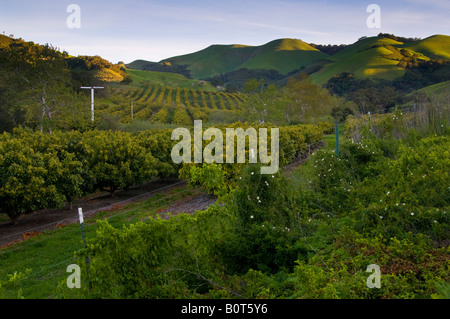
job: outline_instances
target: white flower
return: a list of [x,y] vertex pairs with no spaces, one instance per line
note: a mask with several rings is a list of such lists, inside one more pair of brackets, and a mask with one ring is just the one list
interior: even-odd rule
[[254,172],[251,172],[251,175],[254,175]]
[[387,194],[388,196],[390,193],[390,191],[388,191]]
[[411,216],[414,216],[414,213],[411,213]]
[[383,216],[379,216],[380,219],[383,219]]
[[249,217],[252,219],[255,217],[252,215]]

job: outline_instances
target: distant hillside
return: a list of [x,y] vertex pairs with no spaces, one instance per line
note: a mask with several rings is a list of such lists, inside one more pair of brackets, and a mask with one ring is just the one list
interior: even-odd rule
[[429,61],[433,59],[439,59],[450,60],[450,36],[441,35],[437,35],[425,39],[403,43],[389,38],[381,37],[372,37],[361,40],[351,45],[330,57],[333,62],[312,75],[313,81],[319,84],[324,84],[332,77],[343,72],[351,72],[358,78],[363,79],[365,78],[391,80],[403,76],[411,67],[411,62],[420,63],[420,61]]
[[130,63],[128,67],[134,69],[149,70],[160,71],[152,68],[164,65],[168,68],[183,67],[187,70],[192,78],[201,79],[209,78],[241,69],[246,68],[251,70],[258,69],[274,70],[284,74],[306,67],[321,59],[326,59],[328,55],[300,40],[294,39],[279,39],[260,46],[232,45],[213,45],[203,50],[190,54],[169,58],[159,63],[147,62],[140,60]]
[[404,74],[405,70],[397,66],[398,61],[384,57],[392,53],[385,45],[397,46],[403,44],[392,39],[377,37],[371,37],[359,41],[347,47],[329,58],[333,62],[327,65],[320,70],[312,75],[313,81],[319,84],[324,84],[332,77],[343,72],[348,72],[352,73],[358,78],[365,78],[367,77],[388,79],[391,80]]
[[[422,62],[439,60],[450,61],[450,37],[446,35],[437,35],[424,39],[396,37],[388,34],[379,34],[379,36],[363,38],[350,45],[329,46],[323,45],[309,44],[297,39],[279,39],[260,46],[234,45],[213,45],[203,50],[189,54],[166,59],[160,62],[151,62],[143,60],[135,61],[126,66],[133,69],[179,73],[195,79],[209,79],[216,78],[220,82],[235,81],[234,86],[241,86],[246,76],[257,75],[269,80],[277,81],[282,84],[287,77],[300,71],[310,74],[313,82],[322,85],[335,76],[344,72],[352,73],[358,79],[384,80],[391,81],[401,78],[412,71]],[[444,73],[448,70],[444,62],[440,64],[438,72]]]

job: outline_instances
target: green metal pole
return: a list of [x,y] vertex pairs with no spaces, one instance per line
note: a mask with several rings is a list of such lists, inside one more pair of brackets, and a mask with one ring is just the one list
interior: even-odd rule
[[336,120],[335,124],[335,128],[336,142],[336,155],[339,156],[339,124]]
[[[87,244],[85,230],[84,220],[83,215],[82,208],[78,208],[79,217],[81,230],[83,240],[84,248],[87,249]],[[90,269],[89,260],[87,256],[85,256],[85,261],[87,269],[88,282],[90,291],[92,291],[92,287],[90,279]]]

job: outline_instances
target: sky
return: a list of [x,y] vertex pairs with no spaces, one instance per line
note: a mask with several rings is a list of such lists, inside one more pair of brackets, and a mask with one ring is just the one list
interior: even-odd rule
[[[213,44],[231,44],[262,45],[279,38],[293,38],[316,44],[351,44],[363,36],[374,36],[381,32],[400,36],[425,38],[437,34],[450,35],[450,0],[414,0],[386,1],[372,0],[366,1],[346,0],[342,1],[262,0],[137,0],[129,1],[107,0],[0,0],[0,32],[40,44],[48,43],[73,55],[98,55],[114,63],[121,61],[128,63],[140,59],[157,62],[170,57],[191,53],[205,48]],[[380,10],[379,18],[372,16],[375,12],[366,10],[370,4],[377,4]],[[76,4],[79,11],[68,10],[70,4]],[[368,19],[379,24],[368,23]]]

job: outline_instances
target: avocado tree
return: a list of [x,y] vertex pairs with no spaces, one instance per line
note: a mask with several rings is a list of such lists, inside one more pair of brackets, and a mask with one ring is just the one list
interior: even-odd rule
[[43,154],[35,151],[18,138],[3,139],[0,144],[0,213],[6,213],[13,223],[17,223],[20,216],[24,214],[28,214],[41,209],[48,208],[57,207],[62,204],[65,198],[63,194],[59,192],[56,184],[62,173],[62,165],[55,153],[51,153]]
[[130,133],[106,131],[93,131],[84,134],[84,140],[87,146],[87,160],[91,171],[95,179],[96,188],[107,190],[114,197],[116,190],[127,188],[135,185],[139,185],[157,175],[157,171],[155,168],[156,160],[144,147],[140,146],[137,140],[132,138]]

